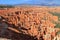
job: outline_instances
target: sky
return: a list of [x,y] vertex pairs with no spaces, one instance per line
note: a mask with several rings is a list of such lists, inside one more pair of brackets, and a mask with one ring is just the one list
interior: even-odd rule
[[49,5],[54,4],[59,4],[60,6],[60,0],[0,0],[0,4],[7,4],[11,5],[18,4],[51,4]]

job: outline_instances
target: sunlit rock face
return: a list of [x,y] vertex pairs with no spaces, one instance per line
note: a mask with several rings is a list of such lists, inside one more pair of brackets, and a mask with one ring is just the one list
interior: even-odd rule
[[[24,32],[22,34],[27,34],[37,38],[38,40],[42,40],[43,39],[43,40],[51,40],[51,39],[54,39],[55,36],[56,36],[56,32],[57,32],[56,28],[55,28],[56,24],[52,22],[57,22],[58,21],[58,16],[53,16],[52,14],[50,14],[48,10],[53,10],[47,7],[16,7],[16,8],[10,8],[10,9],[6,9],[6,10],[0,10],[0,16],[2,16],[4,19],[0,21],[4,21],[1,23],[6,22],[10,24],[12,24],[15,25],[16,28],[18,28],[18,30],[20,30]],[[7,24],[8,25],[8,24]],[[9,27],[9,26],[8,26]],[[5,28],[5,27],[4,28]]]

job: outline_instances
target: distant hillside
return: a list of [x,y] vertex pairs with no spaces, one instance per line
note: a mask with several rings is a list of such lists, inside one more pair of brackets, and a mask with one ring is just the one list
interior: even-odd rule
[[9,5],[0,5],[0,8],[13,8],[15,6]]

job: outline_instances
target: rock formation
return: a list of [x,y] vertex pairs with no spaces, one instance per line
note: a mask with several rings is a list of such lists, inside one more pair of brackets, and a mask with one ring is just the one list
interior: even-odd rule
[[[4,10],[0,10],[0,19],[2,23],[5,22],[9,25],[8,26],[7,28],[17,33],[20,33],[29,35],[34,37],[38,39],[36,40],[53,40],[55,38],[57,31],[59,31],[59,29],[60,28],[55,28],[56,24],[52,23],[58,21],[58,17],[56,16],[54,16],[47,11],[48,9],[49,8],[40,7],[42,8],[37,7],[33,8],[35,7],[30,8],[26,8],[20,7],[22,8],[18,7],[20,8],[12,8]],[[13,24],[15,26],[12,26]],[[10,25],[11,23],[12,25]],[[15,29],[14,30],[14,28],[15,28]],[[20,40],[20,39],[19,38],[19,40]],[[29,39],[28,38],[28,40],[29,40]],[[58,30],[57,30],[57,29],[58,29]]]

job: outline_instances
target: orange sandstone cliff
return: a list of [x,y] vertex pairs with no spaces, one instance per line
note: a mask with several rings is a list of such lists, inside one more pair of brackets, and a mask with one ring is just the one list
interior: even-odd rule
[[[59,31],[59,28],[55,28],[56,24],[53,23],[53,21],[56,22],[58,21],[58,16],[54,16],[53,15],[49,13],[49,11],[48,10],[50,10],[51,11],[52,9],[47,7],[30,7],[28,8],[26,7],[26,8],[23,8],[23,7],[17,7],[17,8],[9,8],[5,10],[0,10],[0,21],[3,24],[5,22],[7,23],[8,26],[7,29],[11,30],[10,30],[19,34],[21,33],[26,35],[29,35],[35,38],[34,39],[31,39],[27,37],[26,39],[24,39],[24,37],[20,38],[20,39],[14,39],[14,40],[54,40],[55,37],[56,36],[57,31]],[[20,37],[16,35],[17,37]],[[58,29],[58,30],[57,29]],[[11,35],[11,34],[10,34]],[[11,36],[12,37],[12,36]],[[28,39],[27,39],[28,38]]]

